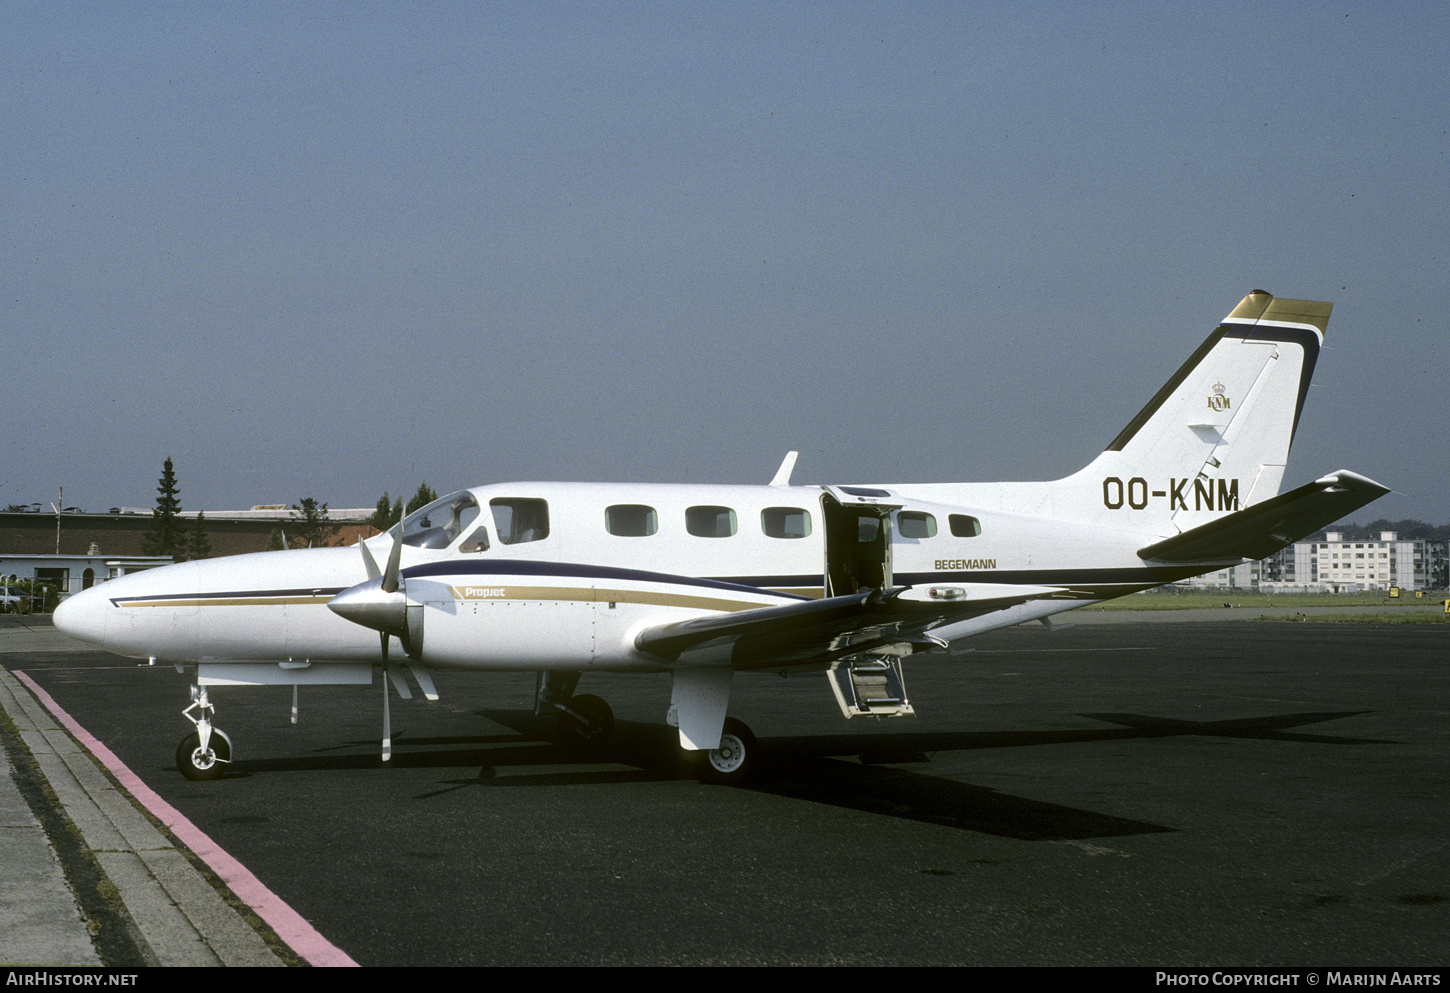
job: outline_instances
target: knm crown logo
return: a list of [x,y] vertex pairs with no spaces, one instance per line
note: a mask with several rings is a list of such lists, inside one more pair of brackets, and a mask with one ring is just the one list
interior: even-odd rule
[[1220,411],[1229,409],[1231,405],[1231,401],[1225,394],[1226,387],[1220,382],[1215,382],[1211,388],[1212,392],[1207,398],[1207,404],[1209,408]]

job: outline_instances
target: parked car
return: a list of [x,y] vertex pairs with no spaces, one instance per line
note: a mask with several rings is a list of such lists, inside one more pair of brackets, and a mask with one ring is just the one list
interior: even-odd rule
[[7,613],[31,613],[39,603],[43,603],[43,596],[37,596],[19,587],[0,586],[0,611]]

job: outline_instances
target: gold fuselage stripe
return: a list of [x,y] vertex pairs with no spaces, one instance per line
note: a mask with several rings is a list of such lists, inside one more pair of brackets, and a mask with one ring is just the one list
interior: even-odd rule
[[480,584],[450,587],[455,599],[467,601],[569,601],[627,603],[735,612],[773,605],[766,603],[626,589],[600,589],[585,587],[553,587],[489,586]]

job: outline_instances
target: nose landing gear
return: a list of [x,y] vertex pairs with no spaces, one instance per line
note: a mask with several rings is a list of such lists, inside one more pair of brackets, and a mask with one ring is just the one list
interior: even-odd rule
[[[177,748],[176,757],[177,768],[185,778],[195,781],[219,780],[225,774],[225,768],[231,761],[232,749],[229,737],[222,731],[213,727],[211,721],[214,710],[208,699],[206,688],[195,686],[191,688],[193,702],[182,713],[197,729],[183,737]],[[198,710],[201,717],[192,717],[192,710]]]

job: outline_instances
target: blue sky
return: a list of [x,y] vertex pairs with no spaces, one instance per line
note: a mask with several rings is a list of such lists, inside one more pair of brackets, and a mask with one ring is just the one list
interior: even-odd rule
[[1285,484],[1350,467],[1397,490],[1358,515],[1450,521],[1445,431],[1450,301],[1450,7],[1437,3],[1176,4],[680,3],[649,4],[6,4],[0,11],[5,130],[3,226],[7,433],[0,505],[56,499],[91,509],[152,505],[163,459],[173,457],[187,509],[228,509],[313,496],[336,507],[372,505],[380,493],[526,479],[765,482],[787,449],[802,450],[796,482],[1047,479],[1089,462],[1249,289],[1336,303]]

